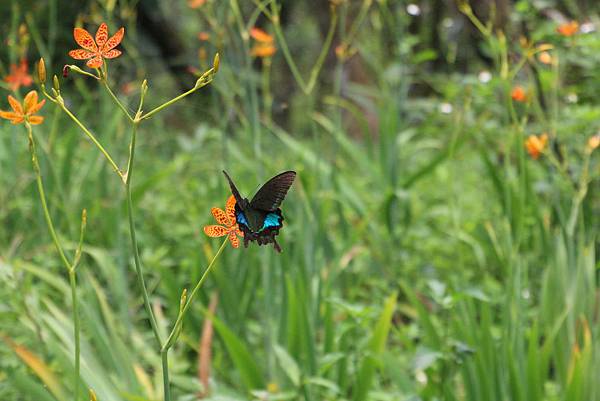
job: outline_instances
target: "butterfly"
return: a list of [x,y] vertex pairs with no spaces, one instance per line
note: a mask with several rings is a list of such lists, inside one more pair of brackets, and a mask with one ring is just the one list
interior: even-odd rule
[[244,234],[244,246],[247,247],[249,242],[255,241],[260,245],[264,245],[272,243],[277,252],[281,252],[281,248],[275,239],[283,225],[283,217],[280,206],[293,182],[296,175],[296,171],[286,171],[275,176],[269,180],[261,187],[250,201],[246,198],[242,198],[236,186],[225,170],[223,172],[229,183],[232,193],[236,200],[235,209],[235,216],[239,227]]

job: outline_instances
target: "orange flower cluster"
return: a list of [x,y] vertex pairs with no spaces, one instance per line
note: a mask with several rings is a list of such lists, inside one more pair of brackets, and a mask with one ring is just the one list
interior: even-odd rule
[[274,38],[263,30],[259,28],[255,27],[250,30],[250,35],[257,43],[252,47],[251,52],[251,56],[259,57],[263,58],[270,57],[275,53],[277,49],[274,45]]
[[587,144],[590,150],[591,152],[600,146],[600,134],[596,134],[589,138]]
[[535,160],[537,160],[541,154],[545,149],[548,141],[548,134],[544,133],[538,136],[534,135],[530,135],[525,142],[525,147],[530,156]]
[[200,7],[204,5],[206,1],[207,0],[188,0],[188,2],[187,3],[189,8],[195,9]]
[[45,99],[38,103],[38,95],[36,91],[32,90],[26,96],[22,104],[15,98],[9,95],[8,98],[9,103],[13,111],[6,111],[0,110],[0,118],[10,120],[12,124],[19,124],[26,121],[33,125],[37,125],[43,122],[44,117],[33,115],[36,113],[42,108],[45,102]]
[[28,64],[26,59],[21,59],[21,60],[18,66],[15,64],[11,64],[10,69],[10,74],[6,76],[4,80],[8,83],[10,88],[13,92],[18,90],[22,86],[26,87],[30,86],[33,82],[32,77],[28,73]]
[[569,21],[571,22],[564,23],[560,25],[556,28],[556,30],[559,34],[563,36],[568,37],[575,35],[579,30],[579,23],[576,21]]
[[512,90],[511,93],[511,97],[514,101],[519,102],[524,102],[527,100],[527,96],[526,92],[523,87],[519,86],[515,86]]
[[110,59],[115,58],[121,55],[121,51],[114,48],[122,42],[124,34],[124,27],[120,28],[112,37],[108,38],[108,26],[103,22],[98,29],[95,36],[95,40],[87,30],[80,28],[75,28],[73,33],[75,41],[83,48],[70,51],[69,54],[72,58],[79,60],[87,60],[86,65],[91,68],[101,68],[104,59]]
[[214,207],[210,210],[216,220],[220,225],[210,225],[203,228],[205,234],[211,237],[220,237],[228,235],[231,245],[235,248],[239,248],[239,241],[237,236],[243,237],[243,232],[239,229],[235,215],[235,207],[236,201],[233,195],[231,195],[226,202],[226,209],[224,212],[221,208]]

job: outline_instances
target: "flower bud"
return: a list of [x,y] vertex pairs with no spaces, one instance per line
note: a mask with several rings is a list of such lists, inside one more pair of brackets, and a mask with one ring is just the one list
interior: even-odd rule
[[45,84],[46,80],[46,72],[45,63],[43,58],[40,58],[39,62],[38,63],[38,78],[41,84]]
[[60,86],[58,78],[55,74],[53,77],[53,87],[57,92],[60,91]]
[[214,73],[218,72],[220,63],[220,57],[219,53],[216,53],[214,57],[213,64],[213,69]]

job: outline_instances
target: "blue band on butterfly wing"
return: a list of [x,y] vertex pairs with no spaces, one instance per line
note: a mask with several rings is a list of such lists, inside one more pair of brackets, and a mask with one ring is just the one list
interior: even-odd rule
[[236,219],[238,224],[242,224],[248,227],[248,223],[245,216],[243,212],[239,211],[236,215]]
[[263,230],[269,227],[277,227],[281,226],[281,217],[279,214],[275,213],[268,213],[265,219],[262,227],[261,230]]

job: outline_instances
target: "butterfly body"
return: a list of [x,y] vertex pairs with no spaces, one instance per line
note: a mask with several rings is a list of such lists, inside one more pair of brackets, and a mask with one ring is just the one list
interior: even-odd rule
[[224,170],[224,173],[228,180],[233,194],[236,199],[235,214],[238,225],[240,229],[244,234],[244,244],[247,248],[249,242],[255,241],[260,245],[264,245],[272,243],[277,251],[281,253],[281,249],[275,238],[278,234],[283,225],[283,217],[280,206],[296,175],[295,171],[287,171],[272,178],[260,188],[251,201],[242,197],[228,174]]

